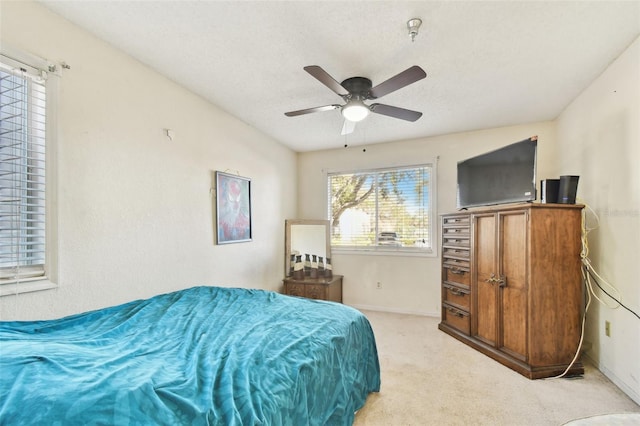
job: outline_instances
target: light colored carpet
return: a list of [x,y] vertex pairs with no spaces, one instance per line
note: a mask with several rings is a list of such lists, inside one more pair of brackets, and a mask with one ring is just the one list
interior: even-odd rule
[[613,414],[594,416],[571,421],[565,424],[567,426],[617,426],[640,425],[640,413],[626,413],[624,414]]
[[574,419],[612,413],[640,413],[640,407],[590,364],[585,363],[585,374],[583,378],[529,380],[486,356],[472,349],[437,329],[439,318],[366,311],[376,336],[382,373],[381,391],[370,395],[364,407],[357,413],[354,426],[386,425],[562,425]]

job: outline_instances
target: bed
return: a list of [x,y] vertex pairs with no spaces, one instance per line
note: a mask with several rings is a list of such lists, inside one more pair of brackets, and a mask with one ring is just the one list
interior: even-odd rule
[[355,411],[362,407],[369,393],[380,391],[380,369],[374,336],[367,318],[355,309],[335,303],[296,298],[262,290],[215,287],[195,287],[56,320],[0,322],[0,424],[40,424],[59,425],[87,424],[274,425],[348,425],[353,423]]

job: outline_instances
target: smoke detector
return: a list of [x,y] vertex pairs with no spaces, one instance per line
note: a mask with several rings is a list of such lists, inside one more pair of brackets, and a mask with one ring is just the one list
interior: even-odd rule
[[422,20],[418,18],[415,18],[411,19],[407,22],[408,32],[412,42],[414,41],[416,36],[418,35],[419,29],[422,23]]

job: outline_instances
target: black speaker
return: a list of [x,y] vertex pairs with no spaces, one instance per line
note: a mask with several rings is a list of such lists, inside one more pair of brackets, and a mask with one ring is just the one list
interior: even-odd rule
[[545,180],[541,180],[540,185],[541,199],[541,203],[558,203],[558,195],[560,179],[545,179]]
[[579,176],[565,175],[560,177],[558,193],[558,203],[565,204],[575,204]]

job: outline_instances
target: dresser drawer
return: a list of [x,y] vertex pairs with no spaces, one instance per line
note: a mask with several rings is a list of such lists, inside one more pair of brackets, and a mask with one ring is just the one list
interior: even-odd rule
[[469,313],[443,302],[443,307],[442,312],[443,322],[454,328],[455,328],[468,335],[470,334],[470,322]]
[[462,288],[451,284],[445,283],[443,285],[443,301],[449,304],[462,309],[468,312],[470,307],[470,290]]
[[442,238],[444,248],[466,248],[470,247],[470,239],[468,234],[461,234],[457,235],[453,234],[451,235],[443,235],[443,240]]
[[443,247],[443,257],[446,258],[463,259],[468,260],[470,256],[469,257],[469,252],[470,252],[468,247]]
[[466,286],[470,286],[470,272],[469,268],[458,266],[451,266],[444,264],[443,267],[443,281],[446,281],[460,284]]
[[307,298],[325,300],[326,298],[326,294],[327,286],[320,284],[311,284],[306,286],[306,293],[305,295]]
[[461,225],[465,225],[468,227],[470,223],[470,216],[467,214],[463,215],[452,215],[445,217],[443,217],[442,224],[443,222],[443,227]]
[[470,261],[467,259],[451,257],[447,256],[443,256],[443,267],[452,269],[452,270],[456,271],[461,269],[466,271],[470,271]]
[[465,226],[466,227],[459,227],[455,226],[457,227],[443,227],[442,231],[443,237],[456,237],[463,236],[466,238],[470,237],[469,236],[469,227]]
[[304,297],[305,295],[305,284],[287,283],[286,286],[286,294],[289,295],[293,296]]
[[305,297],[306,298],[324,300],[342,303],[343,276],[334,274],[330,277],[324,277],[314,278],[306,277],[300,280],[288,277],[283,280],[284,286],[284,293],[291,296]]

